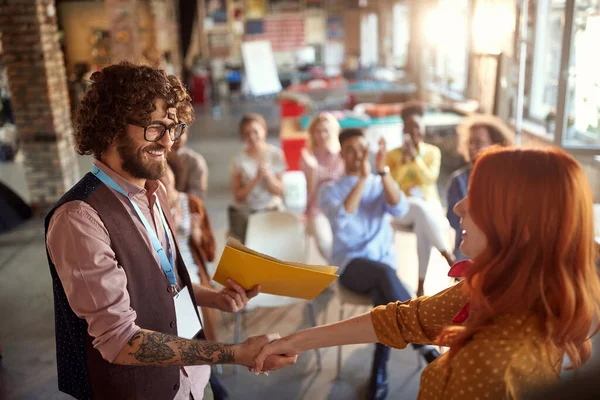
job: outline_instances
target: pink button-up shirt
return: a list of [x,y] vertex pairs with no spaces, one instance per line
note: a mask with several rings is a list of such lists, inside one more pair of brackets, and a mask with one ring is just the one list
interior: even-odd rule
[[[315,192],[309,195],[307,202],[306,214],[311,217],[322,212],[318,207],[318,196],[320,188],[326,183],[337,180],[344,174],[344,163],[339,151],[332,151],[325,149],[314,149],[313,154],[318,161],[317,174],[317,182]],[[307,177],[309,177],[309,168],[301,159],[301,168]]]
[[[93,339],[93,345],[107,361],[113,362],[127,342],[140,328],[136,323],[136,311],[131,307],[125,271],[119,267],[113,250],[108,232],[97,212],[88,204],[82,201],[72,201],[63,205],[56,210],[49,224],[47,236],[47,244],[50,257],[56,268],[70,305],[76,315],[85,319],[88,325],[88,332]],[[157,268],[161,268],[158,257],[152,246],[150,238],[130,201],[134,201],[155,231],[163,247],[170,252],[166,238],[168,233],[170,243],[174,243],[173,235],[163,228],[158,208],[155,204],[155,192],[165,188],[157,181],[147,181],[145,188],[139,187],[123,178],[99,160],[94,160],[95,164],[118,184],[129,195],[129,199],[115,191],[112,191],[120,200],[128,211],[133,223],[143,235],[149,252],[153,254]],[[210,376],[210,365],[181,367],[180,388],[175,399],[189,400],[190,394],[196,399],[202,399]]]

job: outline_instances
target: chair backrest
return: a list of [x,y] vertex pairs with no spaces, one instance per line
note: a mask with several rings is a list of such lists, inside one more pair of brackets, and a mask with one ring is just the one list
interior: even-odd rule
[[[245,245],[254,250],[285,261],[306,262],[306,238],[304,225],[298,216],[288,212],[270,211],[271,212],[256,213],[251,215],[248,222]],[[272,308],[286,306],[302,301],[297,299],[260,293],[257,297],[250,300],[249,307],[267,307]]]
[[306,177],[302,171],[288,171],[283,174],[282,180],[284,189],[283,199],[287,208],[297,211],[304,212],[307,205],[307,188]]
[[304,225],[298,216],[288,212],[276,211],[253,213],[249,218],[246,236],[245,245],[254,250],[279,259],[283,261],[306,262],[306,238]]

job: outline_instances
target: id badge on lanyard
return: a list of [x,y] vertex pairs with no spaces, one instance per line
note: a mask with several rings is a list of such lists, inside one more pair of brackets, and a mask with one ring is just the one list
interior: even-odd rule
[[[130,199],[126,192],[111,178],[103,171],[94,165],[91,172],[106,185],[127,198],[130,202],[140,220],[144,226],[150,238],[153,247],[158,256],[161,267],[167,278],[174,294],[177,294],[177,279],[174,270],[174,261],[173,252],[171,252],[170,257],[168,257],[159,240],[156,234],[136,203]],[[167,233],[169,230],[158,198],[156,196],[156,204],[159,210],[159,214],[166,234],[167,245],[169,246],[169,237]]]

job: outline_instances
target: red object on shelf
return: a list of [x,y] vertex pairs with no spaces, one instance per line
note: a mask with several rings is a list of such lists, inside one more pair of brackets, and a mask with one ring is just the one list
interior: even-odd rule
[[296,138],[294,139],[286,139],[282,140],[282,149],[284,153],[288,166],[288,170],[291,171],[300,170],[301,151],[306,145],[306,138]]
[[304,114],[305,110],[305,106],[302,105],[292,100],[280,100],[280,114],[281,118],[294,117],[298,117]]
[[192,97],[193,103],[198,104],[204,104],[206,101],[206,89],[208,81],[208,76],[202,76],[196,75],[191,77],[192,89]]

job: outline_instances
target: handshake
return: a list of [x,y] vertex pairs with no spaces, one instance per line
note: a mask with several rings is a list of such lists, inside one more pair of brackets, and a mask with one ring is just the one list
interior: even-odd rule
[[252,337],[237,345],[232,346],[235,360],[234,363],[247,367],[249,371],[254,372],[258,375],[260,373],[268,375],[270,371],[276,370],[290,365],[294,365],[301,350],[295,347],[289,337],[282,338],[276,333]]

